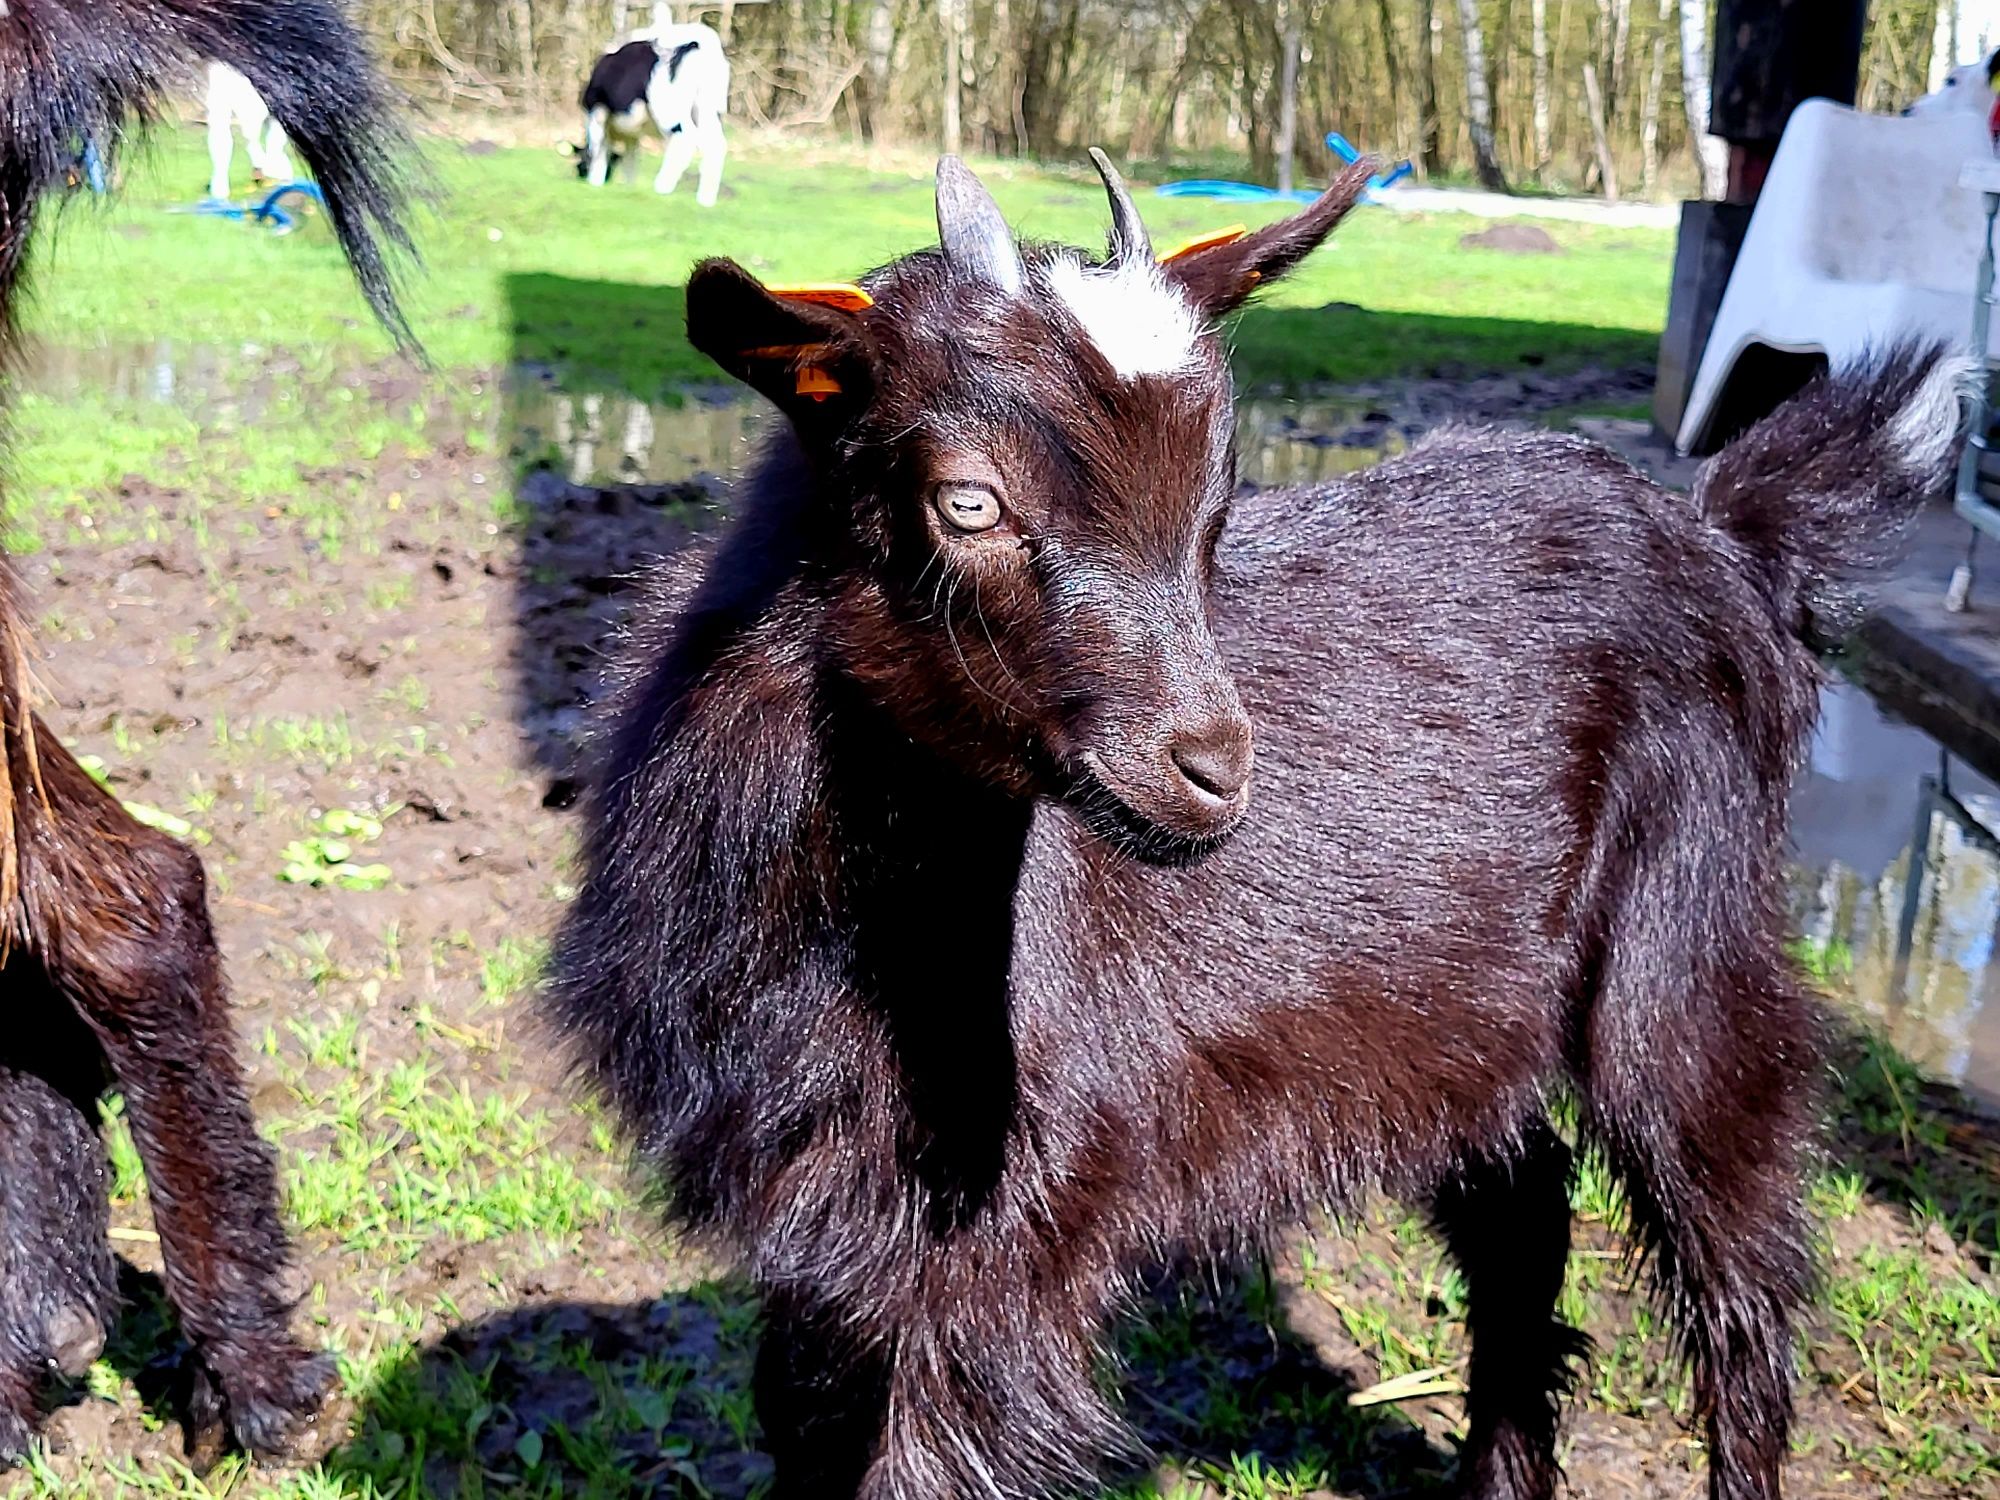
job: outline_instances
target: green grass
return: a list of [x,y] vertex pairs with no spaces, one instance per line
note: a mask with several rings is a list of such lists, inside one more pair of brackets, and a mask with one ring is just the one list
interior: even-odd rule
[[[726,198],[710,212],[623,182],[596,193],[578,184],[548,151],[506,150],[473,159],[442,140],[427,148],[442,197],[418,222],[426,269],[409,287],[413,322],[436,362],[446,369],[491,368],[515,359],[588,364],[639,391],[714,375],[681,337],[679,290],[689,266],[706,254],[732,255],[768,279],[846,278],[936,238],[928,166],[912,158],[875,171],[848,155],[748,147],[732,153]],[[1671,237],[1662,231],[1551,224],[1564,256],[1514,256],[1458,247],[1478,222],[1450,215],[1413,220],[1366,207],[1356,210],[1331,243],[1238,325],[1239,368],[1251,384],[1368,379],[1437,366],[1511,368],[1527,353],[1556,364],[1650,358],[1664,314]],[[36,240],[42,292],[28,314],[29,330],[59,344],[176,343],[372,358],[388,347],[363,313],[323,224],[286,238],[165,208],[193,200],[206,169],[194,135],[157,137],[109,208],[79,200]],[[977,164],[1021,233],[1089,245],[1101,243],[1106,218],[1102,191],[1085,167],[1064,174],[1007,162]],[[1164,199],[1140,195],[1158,244],[1239,221],[1254,225],[1280,215],[1278,206]]]

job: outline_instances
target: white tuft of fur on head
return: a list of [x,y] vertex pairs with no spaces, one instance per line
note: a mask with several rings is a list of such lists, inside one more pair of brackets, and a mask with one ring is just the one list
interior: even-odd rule
[[1884,431],[1884,440],[1891,458],[1912,473],[1927,477],[1950,462],[1964,427],[1968,407],[1982,389],[1980,362],[1969,354],[1957,353],[1939,358]]
[[1121,379],[1177,373],[1189,364],[1204,326],[1200,314],[1169,285],[1154,262],[1137,260],[1091,268],[1074,258],[1063,255],[1050,264],[1046,272],[1049,286]]

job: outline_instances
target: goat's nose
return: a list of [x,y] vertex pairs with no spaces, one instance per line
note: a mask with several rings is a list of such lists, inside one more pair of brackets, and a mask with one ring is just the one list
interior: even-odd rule
[[1253,758],[1252,738],[1246,724],[1239,720],[1226,718],[1176,736],[1169,749],[1175,767],[1197,790],[1223,803],[1234,800],[1249,781]]

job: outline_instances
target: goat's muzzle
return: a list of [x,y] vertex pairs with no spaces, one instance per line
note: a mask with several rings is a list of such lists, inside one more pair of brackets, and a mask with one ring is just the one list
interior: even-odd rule
[[1130,854],[1151,864],[1184,865],[1197,861],[1225,841],[1241,822],[1250,803],[1254,754],[1251,725],[1239,706],[1234,704],[1178,723],[1149,744],[1122,736],[1117,744],[1086,747],[1076,755],[1067,798],[1093,830]]

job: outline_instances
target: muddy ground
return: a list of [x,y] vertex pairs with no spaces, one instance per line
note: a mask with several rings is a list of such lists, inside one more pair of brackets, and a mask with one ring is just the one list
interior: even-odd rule
[[[325,1425],[327,1491],[756,1495],[768,1474],[745,1393],[756,1311],[727,1273],[676,1247],[632,1196],[602,1121],[565,1091],[527,993],[573,872],[575,741],[634,571],[715,519],[719,496],[704,484],[574,485],[532,440],[451,432],[452,409],[439,406],[420,455],[396,447],[315,481],[355,500],[340,544],[329,547],[287,509],[249,505],[196,526],[173,482],[130,477],[21,564],[40,618],[50,718],[75,749],[102,757],[121,796],[187,817],[203,840],[258,1116],[282,1148],[300,1261],[313,1286],[299,1314],[305,1334],[345,1352],[348,1396]],[[1462,1372],[1461,1304],[1432,1244],[1386,1209],[1351,1234],[1316,1233],[1222,1290],[1163,1291],[1129,1339],[1134,1419],[1161,1456],[1159,1494],[1374,1496],[1433,1493],[1447,1482],[1463,1407],[1454,1393],[1352,1407],[1347,1397],[1392,1375],[1436,1369],[1447,1386]],[[1791,1496],[1969,1496],[1986,1483],[1996,1376],[1968,1340],[1924,1356],[1957,1371],[1914,1420],[1891,1400],[1881,1362],[1909,1346],[1825,1314],[1808,1360]],[[1690,1500],[1705,1489],[1684,1388],[1622,1274],[1616,1230],[1586,1215],[1573,1291],[1601,1350],[1564,1434],[1572,1492],[1585,1500]],[[1838,1256],[1914,1256],[1937,1280],[1994,1290],[1994,1231],[1923,1234],[1906,1200],[1995,1171],[1994,1135],[1940,1094],[1888,1129],[1855,1104],[1841,1158],[1866,1180],[1832,1234]],[[55,1411],[43,1491],[108,1492],[115,1464],[136,1475],[170,1475],[181,1437],[170,1406],[146,1400],[174,1341],[159,1315],[143,1192],[129,1186],[117,1215],[135,1306],[103,1370]],[[1283,440],[1368,454],[1445,415],[1507,417],[1634,398],[1645,371],[1529,383],[1516,378],[1373,388],[1349,397],[1353,420]],[[329,808],[377,814],[383,831],[344,863],[388,866],[381,890],[283,883],[287,852]],[[305,1481],[262,1470],[234,1474],[237,1494]],[[1929,1474],[1906,1456],[1919,1434],[1950,1449]],[[1917,1172],[1929,1130],[1948,1146]]]

